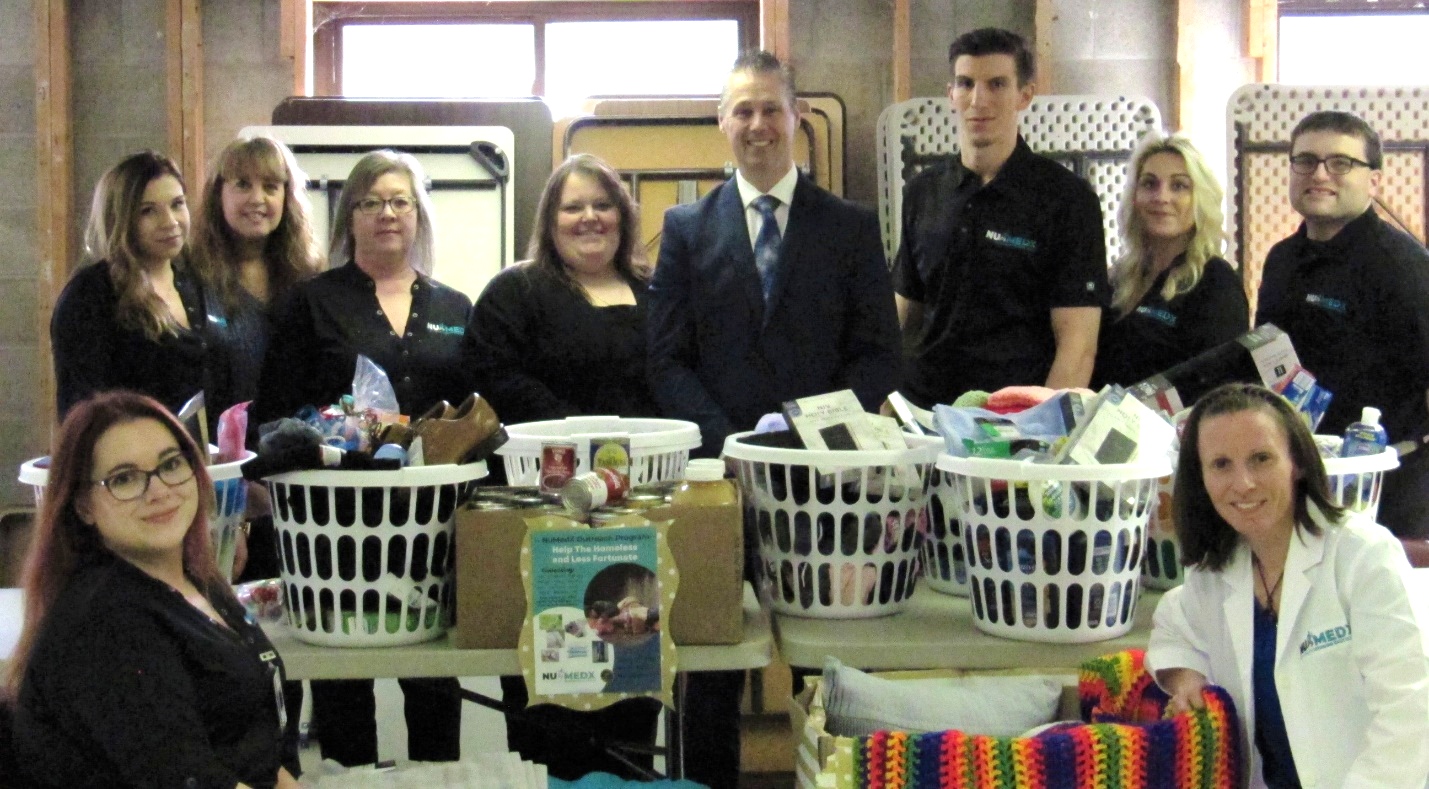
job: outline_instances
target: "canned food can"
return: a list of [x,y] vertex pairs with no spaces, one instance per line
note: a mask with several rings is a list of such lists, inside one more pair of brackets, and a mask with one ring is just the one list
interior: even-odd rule
[[628,490],[628,481],[625,476],[610,468],[598,468],[590,472],[572,477],[561,490],[562,503],[570,511],[584,513],[607,505],[622,502]]
[[578,445],[571,441],[551,441],[542,443],[539,479],[541,493],[554,493],[560,491],[571,478],[575,475]]

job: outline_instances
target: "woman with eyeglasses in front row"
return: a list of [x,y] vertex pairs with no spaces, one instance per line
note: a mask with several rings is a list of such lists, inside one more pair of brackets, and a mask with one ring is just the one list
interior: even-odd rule
[[74,404],[62,426],[45,496],[24,571],[25,619],[1,694],[13,708],[12,752],[21,787],[239,787],[292,789],[299,770],[295,741],[284,736],[283,665],[259,626],[248,618],[214,562],[207,521],[212,484],[196,445],[172,415],[151,398],[121,389]]

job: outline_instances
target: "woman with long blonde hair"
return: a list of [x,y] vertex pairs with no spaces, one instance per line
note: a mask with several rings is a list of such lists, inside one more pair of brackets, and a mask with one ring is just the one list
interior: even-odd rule
[[1144,136],[1132,154],[1125,193],[1117,216],[1125,252],[1115,263],[1111,277],[1114,290],[1111,307],[1104,317],[1093,381],[1096,386],[1111,383],[1132,385],[1249,330],[1248,303],[1238,275],[1222,255],[1224,244],[1222,189],[1200,153],[1185,136],[1153,131]]

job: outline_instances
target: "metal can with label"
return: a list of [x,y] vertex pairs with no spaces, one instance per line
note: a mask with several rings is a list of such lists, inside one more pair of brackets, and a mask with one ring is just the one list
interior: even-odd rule
[[541,461],[539,471],[539,479],[540,493],[558,493],[575,474],[578,443],[571,441],[548,441],[541,444]]
[[579,513],[585,513],[598,508],[623,501],[628,489],[628,479],[617,471],[609,468],[598,468],[593,471],[573,477],[567,483],[561,490],[562,503],[568,510]]

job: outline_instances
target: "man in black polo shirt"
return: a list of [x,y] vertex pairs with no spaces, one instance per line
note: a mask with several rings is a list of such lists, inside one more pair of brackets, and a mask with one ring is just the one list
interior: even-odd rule
[[910,181],[904,195],[901,244],[893,272],[899,315],[908,349],[903,392],[918,406],[949,402],[968,390],[992,391],[1010,385],[1087,386],[1093,369],[1101,311],[1108,294],[1104,235],[1099,201],[1088,184],[1057,163],[1034,154],[1018,134],[1018,117],[1033,98],[1033,58],[1022,37],[1008,31],[989,28],[966,33],[951,44],[949,97],[959,116],[959,155],[925,170]]
[[[1273,246],[1267,257],[1258,299],[1257,324],[1272,323],[1289,333],[1302,363],[1334,395],[1318,433],[1337,434],[1359,419],[1363,406],[1379,407],[1390,442],[1421,439],[1429,428],[1429,252],[1411,236],[1383,222],[1371,207],[1381,179],[1382,152],[1379,137],[1362,118],[1345,112],[1321,111],[1305,116],[1291,133],[1290,203],[1304,220],[1295,234]],[[1403,456],[1400,469],[1385,476],[1378,520],[1401,537],[1429,537],[1429,447]]]

